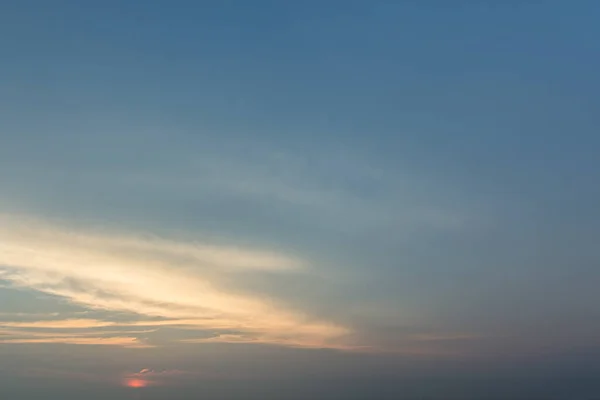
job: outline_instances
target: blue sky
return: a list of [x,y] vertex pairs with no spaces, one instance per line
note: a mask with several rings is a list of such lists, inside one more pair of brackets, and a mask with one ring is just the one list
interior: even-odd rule
[[[598,47],[600,6],[594,1],[303,1],[115,1],[93,2],[32,0],[0,5],[0,358],[0,371],[12,379],[6,393],[33,399],[35,390],[75,398],[85,383],[128,395],[121,386],[144,381],[149,397],[169,388],[191,396],[190,381],[209,380],[215,393],[248,379],[262,379],[273,387],[301,387],[304,379],[362,378],[374,385],[382,379],[470,376],[540,378],[595,375],[600,366],[588,358],[599,351],[599,258],[595,240],[600,232],[600,165]],[[323,383],[324,393],[343,393],[345,389]],[[27,390],[23,382],[33,379],[40,383]],[[266,393],[239,390],[251,397]]]

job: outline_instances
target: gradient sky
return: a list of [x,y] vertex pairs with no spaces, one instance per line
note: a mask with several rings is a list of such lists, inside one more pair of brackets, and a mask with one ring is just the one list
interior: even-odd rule
[[385,0],[284,0],[142,1],[21,0],[0,3],[0,397],[25,399],[205,399],[400,398],[442,398],[493,393],[504,398],[550,393],[557,398],[598,392],[582,381],[600,375],[600,129],[600,5],[597,1]]

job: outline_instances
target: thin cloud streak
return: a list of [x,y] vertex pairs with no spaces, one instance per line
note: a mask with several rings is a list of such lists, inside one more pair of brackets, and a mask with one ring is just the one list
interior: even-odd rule
[[[57,321],[38,321],[25,323],[13,322],[0,322],[0,344],[47,344],[104,345],[132,348],[141,348],[154,347],[149,344],[139,340],[140,336],[154,332],[156,329],[147,329],[127,327],[108,322],[85,320],[61,320]],[[112,330],[102,330],[98,328],[112,326]]]
[[[220,278],[239,270],[295,270],[303,263],[280,254],[242,249],[235,247],[182,243],[157,239],[143,239],[130,236],[76,232],[30,219],[20,219],[0,215],[0,266],[0,276],[15,285],[62,297],[74,303],[94,309],[133,312],[150,317],[163,317],[171,321],[153,321],[153,325],[182,325],[189,329],[215,329],[240,331],[271,343],[284,345],[291,334],[306,345],[317,344],[323,347],[339,347],[339,343],[351,331],[333,323],[315,320],[256,295],[241,293],[220,286]],[[76,328],[110,326],[106,321],[72,320],[31,322],[29,327]],[[145,322],[135,322],[138,327]],[[87,340],[73,340],[82,343]]]
[[0,340],[0,344],[59,344],[82,345],[95,345],[116,346],[130,348],[148,348],[152,346],[138,342],[138,339],[131,337],[124,336],[126,337],[112,336],[114,337],[54,337],[25,339],[4,339]]
[[369,346],[363,346],[329,343],[324,341],[320,343],[313,337],[300,337],[274,338],[268,335],[260,336],[252,335],[222,334],[217,336],[209,338],[188,339],[184,339],[180,342],[187,343],[194,343],[198,344],[207,343],[246,344],[278,345],[287,347],[313,349],[331,349],[356,352],[374,350]]
[[210,377],[206,374],[193,371],[187,371],[175,369],[159,370],[144,368],[137,372],[124,374],[122,381],[126,386],[132,386],[132,383],[140,383],[146,386],[157,386],[174,385],[189,381],[195,381],[201,378],[205,378]]
[[113,322],[90,319],[67,319],[63,320],[52,320],[34,321],[24,322],[0,321],[0,326],[22,328],[32,328],[61,329],[84,328],[84,329],[101,327],[114,326],[119,324]]

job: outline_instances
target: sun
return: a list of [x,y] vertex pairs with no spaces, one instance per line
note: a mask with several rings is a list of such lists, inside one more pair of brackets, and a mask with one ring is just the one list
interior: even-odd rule
[[133,388],[142,388],[148,386],[148,382],[142,379],[130,378],[125,381],[125,385],[128,387]]

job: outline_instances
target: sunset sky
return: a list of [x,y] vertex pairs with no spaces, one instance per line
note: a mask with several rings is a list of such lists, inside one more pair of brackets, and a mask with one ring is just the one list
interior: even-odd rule
[[593,0],[396,0],[138,0],[0,0],[0,398],[29,400],[228,399],[443,399],[498,395],[505,399],[550,394],[559,399],[600,392],[591,379],[600,376],[600,4]]

